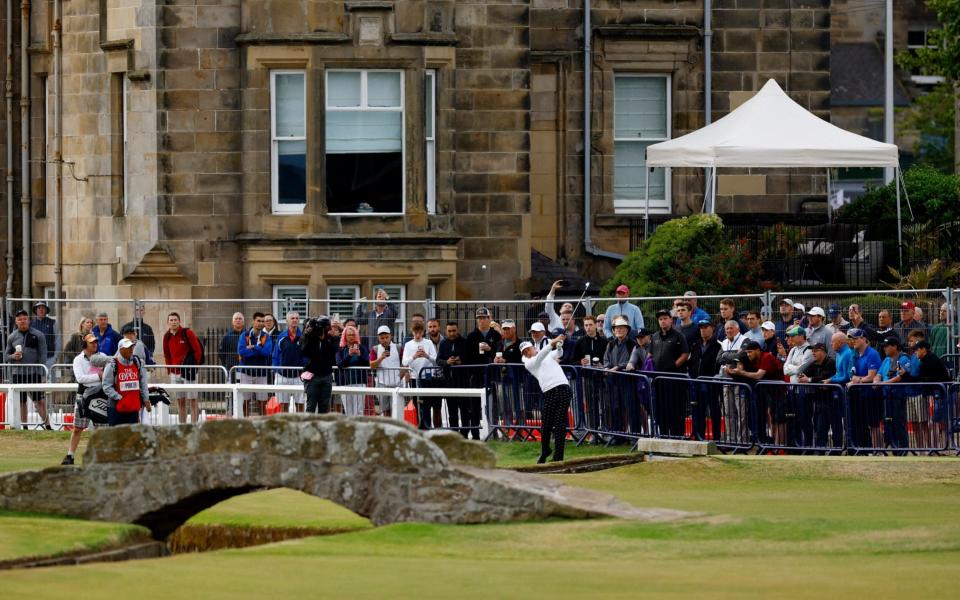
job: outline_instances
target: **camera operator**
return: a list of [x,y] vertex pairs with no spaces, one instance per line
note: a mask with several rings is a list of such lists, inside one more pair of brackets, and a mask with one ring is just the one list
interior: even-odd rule
[[330,409],[333,383],[333,369],[336,362],[336,356],[338,348],[338,340],[330,334],[331,320],[325,316],[318,319],[309,319],[305,325],[300,344],[304,355],[308,361],[301,376],[307,398],[307,413],[328,413]]

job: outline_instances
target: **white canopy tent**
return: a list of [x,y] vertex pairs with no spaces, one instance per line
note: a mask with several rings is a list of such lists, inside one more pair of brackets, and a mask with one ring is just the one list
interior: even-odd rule
[[[876,141],[839,128],[809,112],[794,101],[771,79],[750,99],[724,117],[703,128],[683,136],[649,146],[646,152],[646,180],[648,184],[650,169],[658,167],[697,167],[710,169],[711,175],[705,198],[710,197],[708,212],[715,212],[717,167],[752,167],[763,168],[796,167],[830,168],[839,167],[891,167],[895,169],[897,182],[898,244],[902,241],[900,206],[900,186],[902,182],[896,145]],[[828,196],[830,183],[828,170]]]

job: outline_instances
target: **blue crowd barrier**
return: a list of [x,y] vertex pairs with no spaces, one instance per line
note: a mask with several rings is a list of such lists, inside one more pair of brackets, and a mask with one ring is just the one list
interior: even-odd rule
[[[563,366],[573,392],[567,432],[577,442],[608,443],[650,437],[714,441],[725,452],[751,451],[832,454],[960,452],[960,383],[859,384],[848,388],[831,384],[793,384],[764,380],[752,385],[722,377],[687,378],[684,374],[612,371],[590,367]],[[539,438],[542,398],[538,382],[520,363],[426,368],[417,384],[422,387],[483,387],[487,394],[488,438],[523,441]],[[446,424],[465,435],[479,430],[479,401],[448,398]]]
[[852,454],[877,453],[942,453],[951,448],[951,440],[956,450],[956,440],[952,434],[955,397],[947,391],[957,385],[941,383],[912,383],[856,384],[847,388],[848,448]]
[[629,440],[651,435],[649,415],[650,411],[650,379],[645,373],[614,371],[589,367],[577,367],[578,375],[575,393],[578,405],[582,406],[583,419],[578,429],[581,433],[581,442],[591,437],[595,442],[609,443],[621,440]]
[[844,450],[846,435],[846,397],[844,388],[836,384],[809,383],[797,384],[769,381],[759,381],[755,387],[755,394],[758,411],[757,443],[761,452],[776,450],[839,454]]

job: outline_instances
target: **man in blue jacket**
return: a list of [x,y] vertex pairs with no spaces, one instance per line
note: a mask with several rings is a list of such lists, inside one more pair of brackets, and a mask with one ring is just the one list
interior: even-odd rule
[[613,322],[616,317],[622,315],[627,319],[630,327],[630,331],[635,333],[644,327],[644,320],[641,309],[637,306],[627,301],[630,293],[629,287],[624,284],[622,284],[617,287],[615,292],[618,299],[616,303],[610,306],[605,313],[604,324],[604,330],[605,336],[609,339],[614,338],[613,326]]
[[[253,314],[253,326],[239,337],[238,342],[237,352],[240,357],[239,365],[243,367],[266,367],[272,363],[273,346],[271,338],[264,328],[265,316],[261,311]],[[267,385],[267,373],[269,369],[259,368],[240,368],[240,384]],[[252,396],[259,406],[259,414],[263,415],[266,411],[266,403],[268,394],[264,392],[245,393],[245,414],[249,417],[251,410],[247,401]]]
[[96,317],[96,325],[91,332],[97,337],[98,345],[98,351],[109,356],[115,355],[118,350],[118,344],[121,337],[119,333],[113,329],[108,320],[109,318],[106,312],[100,311]]
[[[287,330],[276,334],[272,361],[273,367],[291,367],[287,369],[277,369],[275,373],[275,384],[280,385],[293,385],[302,386],[300,375],[302,368],[307,362],[300,347],[301,333],[299,326],[300,318],[296,311],[287,312],[286,319]],[[301,393],[293,393],[281,392],[276,395],[286,411],[291,400],[296,404],[297,412],[302,412],[305,404],[305,395]]]

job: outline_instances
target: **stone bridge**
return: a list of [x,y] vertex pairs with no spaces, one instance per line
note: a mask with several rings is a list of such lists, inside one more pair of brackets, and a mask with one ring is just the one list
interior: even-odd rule
[[198,426],[151,427],[142,425],[96,430],[84,455],[83,467],[57,467],[0,476],[0,509],[49,513],[94,520],[135,523],[147,527],[156,539],[164,539],[191,516],[230,497],[260,489],[285,487],[328,499],[380,525],[406,521],[458,524],[562,518],[615,517],[659,521],[688,517],[679,511],[637,509],[611,496],[567,486],[542,477],[492,469],[494,460],[490,449],[452,433],[427,437],[408,425],[386,419],[358,417],[283,415],[262,419],[210,421]]

